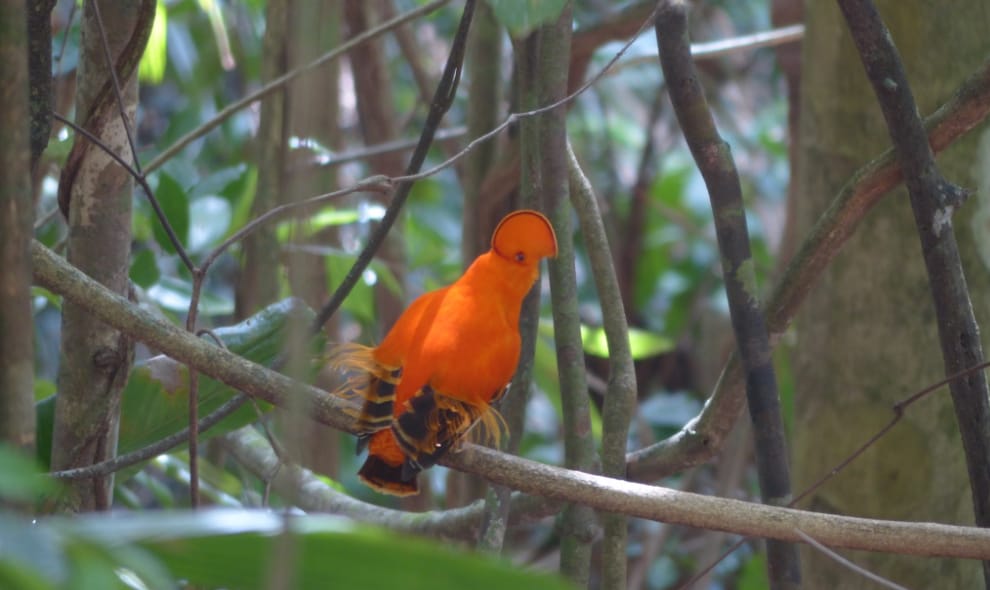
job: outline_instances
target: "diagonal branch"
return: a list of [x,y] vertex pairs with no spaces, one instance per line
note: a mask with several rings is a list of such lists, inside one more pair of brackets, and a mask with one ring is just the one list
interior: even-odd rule
[[[724,282],[735,339],[745,374],[746,392],[753,428],[760,488],[763,501],[768,504],[784,505],[790,502],[791,494],[788,455],[766,321],[760,305],[739,178],[729,145],[719,134],[692,61],[687,33],[687,4],[682,0],[662,1],[655,26],[660,59],[673,107],[689,147],[708,189],[722,263]],[[800,586],[800,565],[796,546],[770,540],[767,544],[768,567],[771,586],[775,588],[791,588]]]
[[[905,177],[932,294],[945,370],[947,375],[982,362],[985,358],[952,224],[952,215],[966,197],[966,191],[945,179],[937,168],[900,58],[889,31],[871,0],[838,0],[886,121],[895,152]],[[976,524],[985,527],[990,526],[990,391],[985,373],[981,371],[950,383],[950,390],[966,457]],[[990,587],[990,560],[983,567],[985,583]]]
[[[892,150],[888,150],[856,172],[812,229],[771,294],[766,305],[768,326],[772,344],[785,332],[798,309],[821,275],[855,231],[858,224],[882,198],[901,183],[903,176]],[[704,463],[718,451],[742,408],[743,376],[737,359],[734,355],[725,367],[715,390],[700,414],[670,438],[628,455],[630,478],[639,481],[652,481],[688,467]],[[939,153],[990,117],[990,58],[963,82],[951,98],[925,121],[929,142],[934,152]]]
[[[452,105],[460,79],[469,30],[475,6],[477,0],[467,0],[462,15],[458,29],[453,41],[448,59],[434,95],[419,141],[407,167],[406,175],[414,175],[419,171],[426,158],[434,137],[443,117]],[[368,243],[359,255],[330,299],[317,315],[312,327],[314,331],[319,330],[341,305],[363,274],[397,218],[412,188],[413,180],[404,180],[399,182],[384,216],[369,238]]]
[[[926,523],[911,523],[828,515],[706,496],[577,472],[519,458],[466,443],[462,452],[449,454],[442,463],[527,493],[551,499],[584,504],[597,509],[665,522],[760,537],[770,537],[794,542],[801,541],[793,530],[800,529],[830,547],[870,550],[917,555],[990,559],[990,529]],[[347,402],[247,360],[163,320],[90,279],[35,240],[31,247],[35,283],[85,308],[97,318],[205,374],[247,394],[284,407],[290,395],[296,397],[316,421],[351,433],[356,426],[350,417],[357,408]]]

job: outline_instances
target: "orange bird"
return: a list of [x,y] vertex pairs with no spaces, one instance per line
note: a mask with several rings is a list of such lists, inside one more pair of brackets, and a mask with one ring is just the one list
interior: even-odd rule
[[491,406],[505,392],[516,368],[520,352],[519,317],[523,299],[538,277],[540,259],[557,255],[557,241],[550,222],[540,212],[521,210],[508,214],[495,229],[490,250],[478,257],[455,283],[419,296],[401,315],[379,346],[373,348],[353,343],[340,346],[331,353],[331,363],[350,377],[335,393],[348,398],[362,400],[362,410],[356,415],[358,430],[358,453],[366,447],[369,455],[359,471],[360,480],[380,492],[400,496],[418,494],[417,473],[432,466],[480,420],[488,431],[498,437],[503,420]]

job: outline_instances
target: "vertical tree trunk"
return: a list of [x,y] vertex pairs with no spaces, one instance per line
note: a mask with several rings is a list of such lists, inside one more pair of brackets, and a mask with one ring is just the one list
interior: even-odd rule
[[[477,137],[488,132],[502,121],[502,53],[503,33],[488,3],[483,3],[479,6],[470,34],[466,68],[468,79],[468,101],[466,107],[466,120],[469,138]],[[482,202],[492,196],[481,192],[483,181],[495,165],[499,143],[491,141],[480,145],[464,159],[464,204],[462,244],[462,255],[465,268],[479,255],[488,249],[491,233],[502,214],[488,220],[481,217],[491,209]],[[508,213],[507,202],[504,209],[501,213]]]
[[[252,206],[252,214],[256,216],[266,212],[283,202],[279,196],[283,187],[286,144],[285,123],[285,90],[280,88],[262,100],[256,150],[259,173],[255,196]],[[273,225],[261,226],[244,240],[244,263],[236,294],[236,316],[242,319],[277,299],[279,291],[279,262],[280,248]],[[266,8],[266,28],[263,41],[262,80],[266,83],[285,73],[287,64],[286,40],[289,8],[287,0],[270,0]]]
[[[397,139],[395,108],[392,98],[394,93],[382,38],[374,38],[356,47],[348,55],[353,77],[359,120],[363,139],[367,145],[374,145]],[[379,22],[380,3],[361,0],[344,0],[344,17],[349,37],[354,38]],[[380,283],[375,290],[375,297],[378,325],[382,332],[379,337],[397,320],[404,307],[403,300]],[[379,250],[378,256],[387,263],[402,285],[405,265],[404,246],[401,237],[400,227],[394,227]],[[404,174],[406,156],[401,152],[391,152],[369,158],[371,168],[370,173],[397,176]]]
[[[911,209],[903,188],[871,213],[808,299],[798,323],[795,374],[799,392],[795,404],[795,467],[798,489],[819,478],[892,418],[891,404],[944,375],[931,298]],[[949,393],[945,390],[909,408],[905,420],[842,474],[815,493],[804,506],[817,510],[882,518],[972,524],[973,516],[967,473]],[[797,216],[804,232],[857,167],[890,145],[884,122],[836,4],[829,2],[807,3],[802,98],[800,195]],[[948,97],[951,90],[986,58],[986,32],[990,26],[990,6],[984,0],[965,0],[950,11],[932,11],[926,2],[885,0],[877,3],[904,61],[921,112],[927,114]],[[909,587],[971,588],[980,585],[980,563],[863,553],[849,555],[866,568]],[[990,274],[978,257],[971,217],[984,203],[971,202],[956,212],[954,220],[978,320],[985,328],[990,320]],[[809,587],[875,587],[869,582],[814,552],[805,551]],[[975,186],[972,163],[978,133],[955,146],[939,160],[946,178],[965,186]]]
[[[339,102],[340,60],[334,60],[317,71],[296,80],[288,87],[288,118],[289,136],[314,139],[333,150],[340,150],[341,144],[338,122],[340,113]],[[338,46],[342,36],[342,0],[292,0],[288,28],[293,32],[289,40],[289,68],[295,68]],[[287,436],[284,441],[287,451],[302,464],[320,473],[336,478],[339,470],[339,442],[344,434],[310,420],[300,420],[295,416],[288,416],[282,432],[295,432],[296,436]],[[304,300],[311,308],[318,309],[327,299],[327,277],[323,257],[307,252],[290,250],[285,257],[292,294]],[[334,190],[337,180],[335,169],[297,174],[289,173],[286,182],[288,199],[297,201]],[[303,243],[323,246],[338,243],[336,228],[329,228],[310,238],[295,240]],[[293,150],[288,153],[289,171],[304,166],[311,155],[307,150]],[[336,340],[337,322],[332,318],[323,326],[332,341]]]
[[[120,394],[126,382],[133,355],[133,345],[127,337],[93,318],[91,314],[69,301],[63,307],[61,352],[51,466],[56,470],[85,466],[114,456],[119,418]],[[62,178],[61,194],[68,197],[68,261],[117,293],[127,296],[131,227],[133,178],[104,152],[78,136]],[[126,117],[133,130],[137,101],[136,64],[148,37],[143,27],[150,31],[147,9],[155,3],[100,0],[99,7],[111,54],[122,74],[120,81],[125,113],[121,113],[115,100],[96,11],[92,2],[84,3],[76,107],[77,119],[127,162],[133,161],[122,117]],[[111,502],[112,477],[71,481],[59,508],[70,511],[88,511],[108,508]]]
[[35,442],[33,335],[33,321],[31,311],[31,269],[28,249],[33,231],[32,193],[29,172],[30,162],[28,92],[28,52],[26,3],[22,0],[1,0],[0,5],[0,127],[3,139],[0,143],[0,275],[0,442],[19,448],[29,455],[33,455]]

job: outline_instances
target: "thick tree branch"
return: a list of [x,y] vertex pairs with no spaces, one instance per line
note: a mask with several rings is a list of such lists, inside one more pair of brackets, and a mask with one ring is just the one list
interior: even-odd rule
[[[385,508],[358,500],[326,484],[309,470],[299,466],[281,462],[266,439],[252,427],[246,427],[223,436],[223,444],[235,459],[256,476],[272,485],[275,491],[298,507],[308,512],[323,512],[342,515],[355,520],[375,524],[397,532],[464,541],[470,541],[478,538],[484,511],[484,502],[479,500],[468,506],[443,511],[409,512]],[[518,493],[511,496],[514,518],[508,524],[533,521],[557,513],[560,508],[560,503],[533,496],[524,496]]]
[[[51,14],[57,0],[43,0],[27,3],[27,28],[29,47],[28,67],[29,73],[30,111],[30,148],[32,169],[47,145],[51,130],[52,122],[51,112],[53,103],[51,58],[52,52]],[[5,22],[15,23],[14,19]]]
[[[33,319],[30,285],[31,268],[28,252],[33,232],[33,203],[30,174],[32,136],[29,141],[29,120],[35,122],[28,114],[35,111],[29,107],[28,39],[24,26],[28,19],[23,0],[1,0],[0,5],[0,127],[3,131],[3,141],[0,145],[0,278],[0,441],[33,456],[35,444]],[[43,10],[41,1],[32,11]]]
[[[584,356],[582,348],[575,262],[575,249],[566,154],[566,110],[556,109],[543,115],[538,122],[538,137],[527,137],[537,142],[532,153],[537,155],[545,210],[555,229],[558,246],[558,257],[549,263],[549,278],[557,367],[560,389],[565,463],[568,468],[591,472],[599,471],[592,433]],[[543,26],[536,32],[536,45],[526,44],[528,65],[539,64],[529,73],[540,105],[557,103],[567,95],[567,64],[569,60],[572,22],[572,3],[568,2],[556,21]],[[590,578],[591,546],[598,526],[593,511],[581,504],[570,504],[564,508],[560,523],[560,573],[581,588],[587,586]]]
[[[693,64],[687,33],[687,4],[682,0],[661,2],[655,26],[660,59],[673,107],[689,147],[707,187],[712,207],[728,304],[737,346],[745,373],[746,393],[752,421],[761,493],[764,503],[786,506],[791,500],[788,455],[766,321],[759,302],[759,295],[750,247],[740,182],[730,147],[719,134]],[[767,544],[769,578],[772,588],[794,588],[800,586],[800,564],[796,546],[769,540]]]
[[[623,480],[626,476],[626,463],[625,458],[630,424],[637,405],[637,383],[624,306],[601,213],[591,183],[585,175],[568,140],[566,150],[571,188],[570,199],[577,214],[587,250],[602,311],[602,318],[609,354],[609,373],[602,414],[602,439],[601,448],[602,474]],[[605,514],[602,518],[604,525],[602,568],[602,587],[620,589],[627,588],[627,518],[618,514]]]
[[[990,559],[990,530],[929,523],[906,523],[821,514],[705,496],[617,480],[545,465],[466,443],[462,452],[449,454],[443,464],[531,494],[567,502],[578,502],[598,509],[665,522],[753,536],[799,541],[797,528],[828,546],[919,555]],[[357,408],[314,387],[305,385],[240,357],[164,321],[90,279],[35,240],[31,249],[35,283],[84,307],[98,319],[236,389],[263,400],[285,406],[288,396],[298,396],[316,421],[352,433],[355,425],[349,414]]]
[[[901,183],[903,176],[892,150],[888,150],[855,173],[819,219],[776,285],[766,304],[767,322],[772,344],[786,331],[798,309],[821,275],[856,229],[859,222],[887,194]],[[734,354],[725,367],[714,392],[699,415],[668,439],[632,453],[627,457],[630,478],[637,481],[653,481],[688,467],[705,463],[718,451],[742,408],[743,375]],[[990,116],[990,58],[980,68],[965,80],[950,100],[925,120],[929,141],[934,153],[941,152]]]
[[[945,179],[937,168],[904,68],[889,31],[871,0],[838,0],[883,113],[908,191],[931,289],[946,375],[983,362],[985,356],[952,225],[952,215],[965,198],[967,192]],[[981,371],[951,382],[949,386],[966,457],[976,524],[985,527],[990,526],[990,391],[985,373]],[[985,583],[990,587],[990,560],[983,567]]]

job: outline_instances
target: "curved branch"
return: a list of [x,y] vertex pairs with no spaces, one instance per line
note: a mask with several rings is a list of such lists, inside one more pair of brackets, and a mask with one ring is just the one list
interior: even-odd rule
[[[854,232],[859,222],[889,192],[902,182],[903,175],[891,148],[855,173],[818,220],[774,288],[766,304],[766,317],[772,346],[787,329],[798,309],[821,275]],[[688,467],[705,463],[717,452],[742,409],[743,376],[734,354],[726,365],[712,395],[706,403],[701,413],[670,438],[627,455],[629,478],[638,481],[653,481]],[[952,97],[925,121],[929,142],[935,154],[941,152],[990,116],[990,58],[980,68],[966,79]]]
[[[628,482],[549,466],[465,443],[463,452],[449,454],[443,464],[518,490],[554,500],[581,503],[597,509],[665,522],[747,535],[800,542],[797,528],[829,546],[917,555],[990,559],[990,530],[929,523],[913,523],[846,517],[766,506],[747,502],[706,496]],[[352,433],[355,425],[351,417],[356,407],[317,388],[296,381],[236,355],[164,321],[93,281],[35,240],[30,248],[36,283],[87,309],[94,317],[228,385],[260,399],[282,406],[294,395],[317,422]]]
[[[269,481],[277,492],[296,506],[308,512],[323,512],[343,515],[355,520],[381,526],[393,531],[456,540],[470,541],[478,537],[484,510],[484,501],[480,500],[462,508],[415,513],[385,508],[355,499],[325,483],[306,468],[281,462],[266,438],[249,426],[223,436],[223,445],[237,461],[262,480]],[[517,494],[511,496],[512,507],[510,523],[528,522],[558,513],[561,503],[538,497]]]

